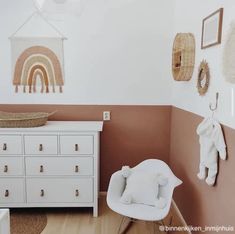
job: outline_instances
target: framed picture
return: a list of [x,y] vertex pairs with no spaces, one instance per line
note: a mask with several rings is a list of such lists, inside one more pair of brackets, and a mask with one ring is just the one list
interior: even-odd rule
[[223,14],[223,8],[220,8],[220,9],[210,15],[203,20],[202,27],[202,28],[201,49],[205,49],[207,48],[221,43],[222,35]]

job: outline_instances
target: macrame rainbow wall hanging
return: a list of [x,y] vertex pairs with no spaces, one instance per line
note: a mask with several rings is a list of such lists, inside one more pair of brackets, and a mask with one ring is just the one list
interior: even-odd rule
[[43,93],[56,92],[62,92],[62,88],[64,84],[63,73],[63,42],[61,38],[44,38],[39,39],[31,38],[13,38],[12,41],[13,74],[13,84],[15,87],[15,92],[19,92],[21,90],[25,93],[34,93],[39,92]]

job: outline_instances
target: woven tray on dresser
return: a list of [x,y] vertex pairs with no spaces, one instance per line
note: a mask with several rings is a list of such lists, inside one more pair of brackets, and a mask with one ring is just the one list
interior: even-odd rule
[[0,111],[0,128],[24,128],[37,127],[45,125],[47,121],[49,116],[53,115],[55,112],[50,113],[40,112],[19,113],[15,113],[5,112]]

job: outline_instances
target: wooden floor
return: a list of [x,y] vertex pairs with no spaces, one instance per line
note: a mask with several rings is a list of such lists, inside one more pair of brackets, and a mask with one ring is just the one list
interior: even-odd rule
[[[117,234],[118,230],[122,217],[110,210],[107,206],[106,202],[105,197],[101,197],[99,203],[99,218],[93,218],[91,209],[82,208],[50,209],[47,212],[48,221],[47,225],[42,234]],[[127,234],[146,234],[161,233],[160,231],[156,232],[156,226],[152,222],[148,222],[138,221],[132,225]],[[155,226],[155,232],[153,231]]]

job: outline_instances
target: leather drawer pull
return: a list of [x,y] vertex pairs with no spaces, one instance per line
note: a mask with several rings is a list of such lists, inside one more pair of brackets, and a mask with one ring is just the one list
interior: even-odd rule
[[9,197],[9,190],[5,190],[5,197]]
[[77,189],[75,194],[77,198],[79,195],[79,190]]
[[7,149],[7,144],[5,142],[3,145],[3,151],[6,151]]
[[6,164],[4,167],[4,173],[7,173],[8,171],[8,166]]
[[79,166],[77,164],[75,167],[75,172],[78,173],[79,171]]
[[41,191],[40,196],[43,197],[44,197],[45,194],[43,189],[41,189]]
[[40,165],[40,173],[43,173],[44,172],[44,168],[43,165]]
[[43,151],[43,145],[41,144],[39,144],[39,151]]
[[79,151],[79,149],[78,144],[75,144],[75,151]]

